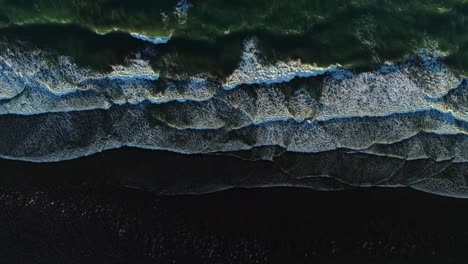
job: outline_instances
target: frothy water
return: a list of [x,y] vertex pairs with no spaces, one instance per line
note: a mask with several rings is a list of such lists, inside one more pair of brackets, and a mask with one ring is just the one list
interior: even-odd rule
[[171,38],[170,36],[166,37],[151,37],[144,34],[138,33],[130,33],[131,36],[138,39],[146,41],[152,43],[156,45],[161,44],[166,44]]
[[337,66],[332,66],[325,68],[315,66],[306,64],[302,64],[300,60],[283,62],[283,60],[272,65],[269,65],[259,59],[256,41],[255,37],[244,41],[244,50],[242,56],[241,63],[237,69],[229,76],[224,84],[224,89],[233,89],[237,86],[244,84],[267,84],[287,82],[297,77],[310,77],[323,74],[337,70]]
[[[8,44],[0,53],[0,139],[0,154],[3,158],[42,162],[51,162],[77,158],[105,150],[126,146],[158,150],[166,150],[187,154],[224,154],[257,151],[257,158],[268,160],[280,159],[284,153],[300,154],[311,159],[319,154],[343,151],[352,155],[366,155],[393,169],[385,170],[391,179],[405,162],[450,163],[445,168],[457,167],[457,178],[467,175],[458,168],[468,162],[468,108],[466,80],[444,65],[437,50],[423,49],[397,63],[383,65],[371,71],[357,72],[336,65],[322,68],[295,61],[279,61],[268,63],[261,60],[255,39],[247,39],[245,43],[240,65],[224,80],[217,79],[209,73],[195,75],[162,76],[151,60],[137,55],[129,57],[123,65],[112,65],[110,71],[101,71],[78,65],[72,58],[40,49]],[[458,196],[468,196],[468,191],[453,188],[433,190],[438,180],[450,185],[451,181],[445,169],[433,170],[429,180],[411,184],[417,188]],[[372,181],[363,184],[393,186],[406,183],[407,179],[381,183]],[[360,171],[367,176],[375,172],[375,168],[368,164]],[[352,184],[352,180],[342,179],[339,171],[335,179]],[[329,177],[334,173],[331,169],[320,173]],[[281,152],[272,154],[271,148],[280,148]],[[318,176],[318,171],[300,177]]]

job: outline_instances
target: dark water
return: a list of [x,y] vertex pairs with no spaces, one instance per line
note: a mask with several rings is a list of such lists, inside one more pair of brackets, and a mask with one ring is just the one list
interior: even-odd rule
[[92,67],[101,70],[109,70],[109,65],[115,65],[124,64],[126,58],[131,54],[143,49],[146,44],[131,37],[127,34],[121,32],[117,32],[102,36],[82,27],[73,25],[33,25],[26,27],[11,27],[0,29],[0,35],[4,40],[16,42],[17,41],[28,44],[30,48],[35,47],[74,58],[78,65]]
[[[206,46],[216,44],[218,51],[227,41],[232,45],[242,45],[230,35],[241,35],[245,38],[256,35],[274,57],[289,58],[301,58],[304,62],[326,65],[338,63],[352,67],[375,67],[387,61],[396,61],[422,47],[435,45],[448,54],[447,61],[455,68],[462,71],[466,70],[466,38],[467,28],[465,24],[467,5],[464,1],[457,0],[443,1],[438,0],[424,1],[387,1],[363,0],[350,2],[345,0],[331,1],[316,0],[312,1],[224,1],[203,0],[191,1],[132,1],[122,0],[100,1],[52,1],[48,0],[34,1],[19,1],[1,0],[0,5],[0,14],[5,28],[19,23],[23,25],[66,23],[106,31],[117,29],[134,32],[145,33],[151,36],[167,36],[171,34],[176,38],[190,41],[178,49],[185,61],[192,58],[183,56],[191,41],[201,41]],[[233,52],[231,46],[222,52],[222,56],[229,57]],[[195,68],[201,66],[196,58],[192,64],[184,67]],[[220,57],[214,57],[201,64],[206,64]],[[47,32],[43,37],[47,39]]]

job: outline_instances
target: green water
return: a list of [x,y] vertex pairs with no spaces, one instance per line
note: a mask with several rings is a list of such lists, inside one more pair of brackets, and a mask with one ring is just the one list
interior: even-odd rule
[[[52,29],[57,24],[79,25],[93,30],[108,31],[118,28],[123,31],[144,33],[153,36],[165,36],[172,34],[172,39],[166,47],[158,47],[160,56],[166,59],[166,64],[158,61],[158,67],[181,74],[188,73],[209,72],[219,76],[224,76],[237,66],[242,49],[242,43],[245,38],[255,36],[259,39],[260,47],[267,61],[282,59],[300,59],[304,62],[324,66],[339,64],[349,68],[367,69],[378,66],[387,61],[396,61],[424,46],[435,46],[447,54],[446,61],[454,68],[464,72],[468,69],[468,28],[465,24],[465,19],[468,14],[468,0],[417,0],[413,1],[365,0],[299,0],[295,1],[277,0],[270,1],[262,0],[255,1],[247,0],[230,1],[210,0],[192,0],[186,19],[180,19],[174,12],[177,0],[156,1],[136,0],[68,0],[0,0],[0,24],[8,28],[14,25],[23,25],[26,29],[11,29],[22,31],[35,31],[31,26],[38,24],[48,24],[50,30],[37,31],[38,36],[47,39],[59,33]],[[78,43],[72,40],[63,42],[62,46],[70,45],[74,48],[61,47],[58,51],[67,53],[71,49],[76,49],[71,55],[87,64],[93,65],[114,63],[120,59],[119,54],[123,54],[122,46],[132,49],[136,42],[110,37],[106,40],[96,36],[91,36],[92,32],[80,34],[69,34],[71,39],[76,38]],[[109,48],[96,49],[93,54],[87,54],[90,45],[102,45],[109,42],[120,43]],[[116,46],[117,51],[105,51]],[[58,45],[49,45],[53,50]]]

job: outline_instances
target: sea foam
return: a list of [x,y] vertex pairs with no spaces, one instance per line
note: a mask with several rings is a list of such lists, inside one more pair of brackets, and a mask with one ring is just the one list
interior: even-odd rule
[[242,84],[258,84],[262,83],[266,84],[287,82],[296,77],[309,77],[323,74],[327,72],[337,70],[337,66],[323,67],[319,67],[307,64],[303,64],[300,60],[290,61],[285,62],[281,61],[271,65],[262,62],[258,57],[257,42],[255,38],[245,40],[244,45],[244,49],[239,67],[229,76],[224,84],[224,89],[232,89]]

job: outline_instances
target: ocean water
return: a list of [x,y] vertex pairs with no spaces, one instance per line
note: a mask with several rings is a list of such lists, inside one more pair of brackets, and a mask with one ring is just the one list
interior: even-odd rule
[[466,263],[468,187],[468,24],[468,1],[464,0],[135,0],[0,0],[0,209],[0,263],[236,263]]
[[[267,180],[249,184],[230,183],[227,188],[242,186],[306,186],[310,188],[334,190],[336,182],[349,186],[407,186],[434,193],[458,197],[468,197],[466,165],[468,161],[468,108],[466,70],[466,28],[464,24],[468,3],[460,0],[442,1],[235,1],[130,1],[124,0],[90,1],[20,1],[0,0],[0,154],[1,158],[34,162],[56,162],[78,158],[111,149],[127,147],[169,151],[187,154],[228,155],[276,162],[296,180]],[[319,179],[305,184],[301,179]]]

